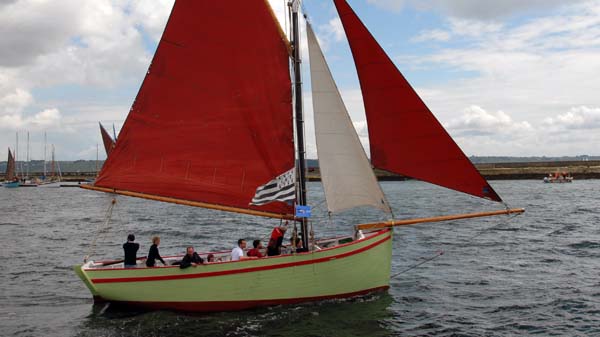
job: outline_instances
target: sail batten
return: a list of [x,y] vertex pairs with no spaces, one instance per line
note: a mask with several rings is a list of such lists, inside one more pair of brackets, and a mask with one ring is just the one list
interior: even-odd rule
[[[293,214],[291,203],[275,202],[260,206],[250,204],[257,187],[294,167],[294,152],[288,48],[266,1],[238,2],[236,6],[220,1],[179,1],[175,3],[163,35],[142,85],[119,135],[119,140],[108,157],[96,181],[95,186],[181,200],[282,214]],[[239,39],[242,31],[253,39]]]
[[501,202],[499,196],[477,170],[431,112],[357,16],[345,0],[334,0],[338,12],[348,39],[357,70],[364,102],[368,126],[372,165],[378,168],[431,183],[479,197]]
[[388,213],[392,212],[377,181],[361,143],[329,69],[318,42],[310,24],[307,24],[307,31],[310,62],[311,81],[313,93],[313,105],[317,152],[321,177],[329,212],[335,213],[361,206],[371,206]]

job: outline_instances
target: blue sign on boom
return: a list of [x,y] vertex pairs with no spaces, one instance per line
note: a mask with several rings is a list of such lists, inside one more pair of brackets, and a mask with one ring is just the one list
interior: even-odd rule
[[296,207],[296,217],[301,218],[306,218],[311,217],[311,208],[310,206],[298,205]]

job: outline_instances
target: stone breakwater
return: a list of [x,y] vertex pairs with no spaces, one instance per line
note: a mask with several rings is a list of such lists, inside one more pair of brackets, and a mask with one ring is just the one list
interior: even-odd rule
[[[507,163],[496,163],[474,164],[480,173],[488,180],[515,180],[524,179],[541,180],[549,174],[557,172],[569,172],[576,180],[583,179],[600,179],[600,161],[553,161],[551,162],[529,162]],[[87,180],[96,176],[96,172],[62,172],[63,181],[69,181],[74,182]],[[383,170],[375,169],[376,176],[382,181],[399,181],[409,179],[409,178],[394,174]],[[308,177],[310,181],[320,181],[320,173],[318,168],[309,168]],[[4,172],[0,172],[0,181],[4,181]],[[42,173],[30,173],[32,177],[40,176]]]
[[[475,166],[484,177],[489,180],[517,180],[521,179],[536,180],[541,180],[549,174],[557,172],[568,172],[576,179],[600,179],[600,161],[559,161],[555,162],[534,162],[512,163],[495,163],[475,164]],[[390,181],[405,180],[408,178],[385,171],[376,169],[375,172],[378,180],[385,181]],[[321,180],[317,167],[309,173],[309,179],[315,181]]]

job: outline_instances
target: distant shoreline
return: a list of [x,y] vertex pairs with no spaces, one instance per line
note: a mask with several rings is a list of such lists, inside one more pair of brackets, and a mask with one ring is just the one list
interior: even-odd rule
[[[556,161],[546,162],[488,163],[474,164],[483,177],[488,180],[541,180],[549,174],[557,171],[564,172],[569,172],[576,180],[581,179],[600,179],[600,160],[594,160],[590,161]],[[399,181],[410,180],[410,178],[394,174],[381,170],[375,169],[376,175],[379,181]],[[314,168],[308,175],[310,181],[320,181],[318,168]]]
[[[558,171],[563,172],[569,172],[576,180],[587,179],[600,179],[600,160],[591,160],[587,161],[560,161],[538,162],[516,162],[494,163],[484,163],[474,164],[481,174],[488,180],[541,180],[549,174]],[[63,170],[62,175],[64,181],[83,181],[95,177],[97,173],[95,171],[89,172],[64,172]],[[375,169],[375,173],[379,181],[399,181],[410,180],[410,178],[390,173],[379,169]],[[309,181],[320,181],[319,167],[310,167],[308,174]],[[42,172],[30,172],[30,176],[35,177],[41,176]],[[4,172],[0,172],[0,180],[4,180]]]

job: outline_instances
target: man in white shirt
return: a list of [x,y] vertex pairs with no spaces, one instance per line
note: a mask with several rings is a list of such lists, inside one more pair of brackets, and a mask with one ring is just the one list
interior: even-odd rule
[[234,248],[233,249],[231,253],[231,261],[236,261],[250,258],[252,257],[248,257],[244,256],[244,251],[242,250],[246,248],[246,241],[243,239],[239,239],[238,242],[238,246]]

